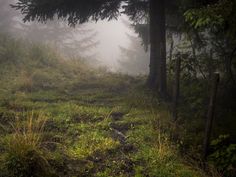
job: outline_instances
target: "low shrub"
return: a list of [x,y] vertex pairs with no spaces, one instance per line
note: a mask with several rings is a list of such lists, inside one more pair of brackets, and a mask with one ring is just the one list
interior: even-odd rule
[[211,142],[211,146],[213,151],[209,156],[209,162],[215,165],[220,172],[223,172],[226,177],[229,176],[235,176],[236,174],[236,144],[234,144],[230,143],[229,136],[227,135],[220,135],[219,137]]

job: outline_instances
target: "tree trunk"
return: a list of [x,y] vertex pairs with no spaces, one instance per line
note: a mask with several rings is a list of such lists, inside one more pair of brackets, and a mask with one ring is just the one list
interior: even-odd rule
[[165,5],[164,0],[150,0],[150,5],[149,3],[150,9],[150,40],[151,45],[150,56],[150,71],[148,81],[149,86],[152,88],[157,88],[161,95],[166,95],[166,39],[165,18]]
[[215,73],[213,76],[211,86],[211,93],[208,110],[207,117],[205,132],[203,151],[204,155],[203,153],[204,160],[206,160],[208,154],[208,150],[210,141],[211,134],[213,121],[214,117],[214,115],[216,104],[216,99],[218,86],[220,78],[220,77],[219,73]]
[[181,59],[179,54],[177,58],[176,57],[175,72],[175,77],[174,84],[173,95],[172,112],[173,120],[176,121],[177,121],[178,117],[178,106],[179,96],[180,84],[180,80],[181,64]]

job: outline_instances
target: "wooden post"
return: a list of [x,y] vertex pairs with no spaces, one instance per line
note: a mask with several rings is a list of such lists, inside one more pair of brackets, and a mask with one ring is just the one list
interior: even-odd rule
[[173,96],[173,108],[172,112],[173,120],[176,121],[178,117],[178,108],[177,110],[178,105],[179,93],[180,82],[180,78],[181,62],[180,55],[178,55],[175,62],[175,72],[174,81]]
[[203,156],[204,160],[206,160],[208,153],[209,146],[211,134],[213,121],[215,109],[216,98],[218,86],[220,78],[220,77],[219,73],[214,73],[212,79],[210,95],[210,98],[208,110],[206,123],[205,132],[204,143]]
[[213,70],[214,72],[213,65],[213,51],[211,48],[210,53],[210,54],[208,62],[208,71],[209,69],[208,78],[210,80],[212,80]]

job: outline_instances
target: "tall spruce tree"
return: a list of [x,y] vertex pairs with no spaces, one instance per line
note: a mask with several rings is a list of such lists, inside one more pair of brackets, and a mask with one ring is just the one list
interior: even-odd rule
[[96,21],[100,20],[109,19],[107,20],[116,19],[122,13],[126,14],[135,22],[142,20],[145,15],[149,13],[150,25],[150,40],[151,44],[150,65],[150,69],[148,81],[148,85],[152,88],[157,88],[160,93],[164,95],[166,94],[166,59],[165,26],[165,0],[56,0],[52,1],[44,0],[19,0],[13,7],[21,11],[21,13],[25,16],[24,21],[32,21],[37,20],[43,22],[50,20],[54,18],[59,18],[67,20],[69,25],[73,26],[79,23],[83,23],[92,20]]

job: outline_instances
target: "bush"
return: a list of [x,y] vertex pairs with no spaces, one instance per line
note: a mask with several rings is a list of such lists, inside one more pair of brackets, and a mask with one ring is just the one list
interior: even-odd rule
[[215,165],[218,169],[219,171],[224,173],[225,176],[235,176],[236,174],[236,144],[231,144],[229,140],[229,136],[227,135],[220,135],[219,138],[216,139],[211,142],[211,146],[213,150],[213,152],[209,157],[209,161]]

